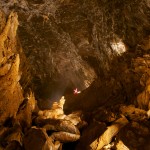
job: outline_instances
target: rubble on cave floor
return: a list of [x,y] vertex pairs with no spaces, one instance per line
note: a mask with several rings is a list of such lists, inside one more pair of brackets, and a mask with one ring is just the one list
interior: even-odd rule
[[[114,107],[110,108],[98,108],[90,114],[90,120],[91,121],[87,120],[88,123],[85,122],[85,118],[83,116],[83,112],[77,111],[67,115],[64,113],[63,108],[65,101],[64,97],[61,98],[59,102],[54,102],[50,110],[38,110],[36,102],[32,93],[31,93],[25,101],[24,106],[20,104],[19,116],[29,113],[32,113],[32,122],[29,126],[28,122],[30,121],[27,118],[17,117],[9,121],[10,126],[5,125],[0,127],[0,139],[1,149],[5,149],[9,150],[14,149],[23,149],[27,150],[32,149],[41,150],[41,149],[45,150],[50,149],[55,150],[59,150],[63,149],[64,144],[77,141],[76,146],[70,148],[79,150],[82,149],[87,149],[98,150],[102,149],[106,150],[113,149],[121,150],[136,149],[142,148],[147,149],[149,145],[145,143],[148,142],[148,138],[150,137],[150,123],[148,117],[147,111],[142,109],[137,108],[133,105],[129,105],[119,104]],[[30,105],[31,110],[27,109]],[[28,129],[26,126],[24,125],[28,125]],[[21,111],[25,113],[20,113]]]
[[74,149],[81,150],[81,149],[88,150],[90,149],[95,150],[103,149],[104,150],[108,150],[115,149],[120,150],[141,149],[145,150],[149,149],[150,136],[149,103],[150,98],[149,89],[150,82],[149,81],[149,69],[148,64],[149,60],[149,56],[145,56],[133,59],[133,67],[135,72],[141,75],[140,83],[143,89],[132,104],[126,104],[124,103],[111,106],[102,106],[97,108],[90,112],[83,112],[80,110],[72,112],[69,114],[65,114],[64,111],[65,98],[63,96],[59,102],[54,102],[51,109],[44,110],[40,110],[37,105],[34,95],[31,91],[26,97],[20,105],[17,112],[15,116],[7,119],[4,124],[0,128],[0,148],[2,149],[11,150],[15,149],[19,150],[23,149],[27,150],[32,149],[41,150],[41,149],[45,150],[49,149],[56,150],[60,150],[65,149],[65,145],[72,143],[75,143],[73,148],[70,145],[70,149]]
[[[1,85],[0,92],[0,115],[1,113],[0,122],[0,149],[11,150],[49,150],[47,149],[56,150],[60,150],[65,149],[65,145],[68,143],[75,143],[74,147],[70,147],[70,149],[98,150],[102,149],[107,150],[113,149],[122,150],[131,150],[133,149],[146,150],[150,149],[150,107],[150,55],[148,54],[132,59],[132,72],[141,77],[139,81],[142,87],[142,91],[137,96],[135,100],[130,104],[126,104],[124,103],[111,106],[111,100],[109,106],[103,106],[99,107],[96,103],[97,107],[89,112],[83,112],[80,110],[72,112],[69,114],[64,114],[64,108],[65,100],[63,96],[59,102],[54,102],[51,109],[43,110],[39,109],[33,93],[29,92],[27,96],[23,97],[23,90],[19,82],[20,78],[20,74],[19,67],[21,58],[18,49],[21,49],[15,36],[16,34],[16,29],[18,25],[17,14],[12,12],[9,17],[5,27],[0,37],[0,47],[3,51],[0,55],[0,60],[1,64],[0,69],[0,81]],[[81,93],[75,88],[73,97],[78,97],[76,96]],[[93,91],[93,99],[97,96]],[[118,88],[120,84],[116,84],[117,90]],[[85,98],[89,96],[87,91]],[[112,84],[117,80],[112,80]],[[94,103],[92,98],[89,100]],[[114,86],[110,85],[110,89]],[[118,95],[119,91],[115,93]],[[14,51],[10,50],[14,48]],[[108,91],[106,91],[107,95]]]
[[[139,81],[141,85],[143,90],[138,94],[134,101],[130,101],[131,103],[126,104],[124,103],[113,106],[102,106],[98,108],[97,108],[91,113],[87,113],[91,116],[88,118],[89,122],[88,126],[82,133],[82,135],[76,149],[78,150],[83,149],[90,149],[97,150],[102,149],[106,150],[110,149],[125,150],[139,149],[143,149],[145,150],[150,149],[149,141],[150,137],[150,119],[149,121],[150,113],[150,104],[149,106],[150,98],[149,88],[150,84],[150,75],[149,77],[150,68],[149,70],[150,55],[145,55],[141,56],[143,57],[139,57],[132,59],[132,71],[139,75],[141,77]],[[91,137],[87,139],[86,137],[90,137],[89,136]]]
[[[61,98],[59,102],[54,102],[51,109],[49,110],[38,110],[37,105],[32,93],[24,100],[25,102],[19,106],[21,107],[16,117],[11,120],[9,120],[9,124],[11,124],[11,126],[6,126],[8,125],[1,126],[0,133],[0,139],[1,149],[11,149],[13,144],[14,149],[21,149],[24,147],[25,150],[34,149],[38,150],[44,149],[42,150],[50,149],[54,150],[58,149],[61,150],[62,148],[63,143],[72,142],[79,140],[81,135],[79,130],[85,126],[86,125],[87,125],[81,118],[82,113],[81,111],[73,112],[72,114],[66,115],[64,114],[63,107],[65,101],[64,97]],[[34,118],[31,120],[29,119]],[[31,115],[32,112],[32,117]]]
[[[77,145],[76,149],[79,150],[84,148],[85,149],[99,150],[101,149],[108,150],[115,149],[119,150],[126,149],[124,150],[137,149],[147,149],[149,148],[149,144],[147,143],[148,139],[150,136],[150,122],[146,111],[142,109],[137,108],[133,105],[132,105],[119,104],[114,107],[110,108],[98,108],[92,113],[88,123],[88,127],[84,130],[83,129],[82,135],[78,144]],[[85,138],[88,137],[90,138]]]

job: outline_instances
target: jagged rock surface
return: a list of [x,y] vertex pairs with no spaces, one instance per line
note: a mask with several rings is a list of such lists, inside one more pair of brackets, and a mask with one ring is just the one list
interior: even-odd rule
[[20,25],[19,32],[20,39],[25,53],[28,58],[33,78],[32,81],[36,90],[36,95],[43,98],[49,98],[53,99],[60,98],[65,91],[69,91],[76,87],[82,90],[88,86],[89,86],[96,76],[94,71],[101,77],[105,76],[110,67],[112,59],[117,55],[123,52],[127,49],[133,51],[137,48],[139,52],[143,48],[146,52],[149,48],[149,14],[150,16],[149,7],[149,0],[140,0],[140,2],[127,0],[123,2],[119,0],[111,0],[113,1],[105,0],[100,1],[94,0],[95,1],[86,0],[88,1],[78,0],[59,0],[55,1],[51,0],[36,1],[32,0],[31,1],[25,0],[11,0],[1,2],[1,8],[8,14],[12,8],[18,12]]
[[27,133],[24,138],[24,141],[23,142],[25,150],[30,150],[28,149],[37,150],[35,149],[40,150],[46,150],[48,149],[55,150],[55,148],[51,140],[48,136],[45,131],[39,128],[40,129],[36,128],[31,128]]
[[[89,149],[90,144],[98,138],[95,144],[104,149],[117,149],[121,148],[130,149],[149,149],[150,126],[149,119],[150,115],[149,64],[150,36],[150,7],[149,0],[132,1],[108,0],[89,0],[85,1],[81,0],[44,0],[40,1],[36,0],[9,0],[7,1],[0,1],[0,9],[5,12],[0,12],[0,93],[0,126],[0,148],[3,149],[35,149],[62,149],[63,142],[70,142],[79,141],[77,144],[77,149]],[[39,110],[33,95],[29,92],[30,88],[34,91],[37,98],[47,99],[57,99],[64,93],[67,99],[65,107],[65,112],[71,113],[75,110],[82,110],[84,115],[81,117],[78,112],[69,115],[64,113],[63,106],[63,101],[53,103],[51,110]],[[119,131],[114,124],[123,114],[129,123]],[[69,95],[76,86],[81,90],[89,86],[95,80],[89,88],[77,95]],[[17,37],[16,32],[18,24],[17,15],[18,12],[20,26],[18,31],[19,35],[19,40]],[[38,134],[41,139],[38,146],[35,144],[37,139],[36,134]],[[111,132],[111,127],[115,128],[116,133]],[[49,108],[51,103],[47,100],[48,104],[45,108]],[[80,128],[83,132],[80,140]],[[12,9],[16,11],[10,14]],[[84,122],[83,116],[88,123]],[[42,104],[44,100],[39,100]],[[98,76],[97,80],[93,79]],[[29,139],[33,137],[32,141]],[[38,126],[33,128],[34,125]],[[30,93],[28,97],[27,93]]]
[[0,124],[2,124],[9,118],[15,117],[20,104],[22,103],[23,99],[23,92],[19,82],[20,78],[20,72],[19,68],[20,62],[19,52],[21,48],[18,43],[16,32],[18,25],[18,17],[16,13],[11,13],[9,16],[8,20],[6,21],[4,13],[1,10],[0,13],[3,19],[1,19],[0,48],[0,86],[1,84],[0,91],[0,109],[1,107],[0,114]]

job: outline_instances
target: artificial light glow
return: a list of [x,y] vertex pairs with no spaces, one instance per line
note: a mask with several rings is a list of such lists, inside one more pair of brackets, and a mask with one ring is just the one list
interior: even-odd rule
[[112,42],[111,45],[112,49],[120,55],[126,51],[126,48],[124,43],[120,40],[121,41],[116,42]]
[[74,94],[76,95],[82,92],[77,90],[79,89],[75,88],[77,89],[74,89]]

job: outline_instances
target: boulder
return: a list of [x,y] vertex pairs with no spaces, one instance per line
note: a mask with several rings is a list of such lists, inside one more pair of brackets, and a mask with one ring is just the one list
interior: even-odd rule
[[78,134],[80,133],[77,127],[71,122],[67,120],[63,120],[47,119],[39,119],[37,118],[35,122],[37,125],[44,128],[48,131],[52,130],[57,131],[64,131],[69,133]]
[[50,149],[52,150],[56,150],[54,144],[53,144],[51,139],[49,138],[47,134],[44,130],[40,128],[32,127],[26,134],[24,137],[23,144],[25,150],[43,150],[41,149],[46,150]]
[[120,139],[116,146],[116,150],[129,150],[129,149]]
[[24,99],[22,103],[21,103],[17,112],[16,119],[21,125],[23,128],[27,128],[26,129],[31,127],[32,123],[32,116],[33,112],[35,114],[37,114],[39,110],[37,104],[36,100],[35,99],[34,94],[31,92],[30,92],[27,97],[27,98]]
[[51,109],[47,110],[42,110],[44,111],[40,110],[38,113],[39,117],[42,117],[44,119],[49,119],[47,118],[56,119],[64,119],[65,118],[65,114],[64,113],[63,108],[65,101],[64,96],[58,101],[60,102],[54,102],[52,105]]
[[22,148],[19,142],[15,141],[13,141],[9,143],[5,149],[6,150],[22,150]]
[[54,132],[50,137],[55,140],[66,143],[67,142],[74,142],[80,139],[80,135],[78,134],[74,134],[66,132],[61,131],[59,132]]
[[120,112],[130,120],[135,121],[141,121],[149,119],[148,118],[147,112],[145,110],[137,108],[133,105],[126,106],[124,105],[120,107]]
[[90,122],[88,126],[83,130],[82,135],[76,147],[77,150],[83,149],[86,150],[92,149],[90,147],[90,145],[93,141],[99,137],[99,135],[101,135],[106,129],[106,124],[104,123],[93,121],[95,122]]
[[95,150],[99,150],[103,148],[103,147],[107,145],[111,142],[113,137],[116,136],[121,129],[121,128],[125,126],[129,123],[127,119],[124,117],[123,117],[119,119],[114,122],[111,126],[107,127],[107,130],[98,138],[90,144],[91,149]]

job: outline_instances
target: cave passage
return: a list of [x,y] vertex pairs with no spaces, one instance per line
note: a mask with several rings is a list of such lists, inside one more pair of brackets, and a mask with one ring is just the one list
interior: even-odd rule
[[128,0],[124,1],[118,0],[35,0],[1,0],[0,3],[0,149],[5,150],[106,150],[150,150],[150,62],[150,0]]

